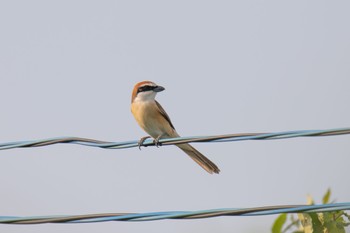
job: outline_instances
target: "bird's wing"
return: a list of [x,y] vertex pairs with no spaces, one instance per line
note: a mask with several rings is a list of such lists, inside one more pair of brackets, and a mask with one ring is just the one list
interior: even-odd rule
[[159,109],[160,113],[166,120],[175,131],[175,128],[172,123],[169,116],[168,115],[160,104],[156,101],[155,101],[157,106]]

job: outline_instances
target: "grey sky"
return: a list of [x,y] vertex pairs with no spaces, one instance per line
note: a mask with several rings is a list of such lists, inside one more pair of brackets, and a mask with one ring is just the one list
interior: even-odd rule
[[[115,141],[135,140],[145,135],[130,114],[130,97],[133,86],[138,81],[151,80],[167,88],[156,97],[169,114],[178,132],[183,136],[249,132],[268,132],[305,129],[323,129],[349,127],[350,69],[350,1],[77,1],[0,1],[0,53],[1,103],[0,142],[47,138],[59,136],[76,136]],[[37,215],[101,213],[108,212],[147,212],[169,210],[193,210],[228,207],[248,207],[283,204],[304,204],[307,194],[312,194],[318,201],[329,186],[339,202],[349,201],[350,191],[347,180],[349,159],[349,136],[208,144],[193,145],[218,165],[223,173],[219,175],[209,175],[175,147],[116,150],[106,150],[69,145],[59,145],[40,148],[0,151],[1,215],[29,216]],[[0,225],[1,232],[230,232],[268,232],[275,216],[262,217],[227,217],[203,220],[149,222],[145,223],[106,223],[82,225],[58,225],[14,226]]]

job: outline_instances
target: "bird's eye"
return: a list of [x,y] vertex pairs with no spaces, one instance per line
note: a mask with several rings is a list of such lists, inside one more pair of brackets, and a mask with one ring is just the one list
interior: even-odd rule
[[154,89],[156,87],[150,86],[143,86],[138,88],[138,93],[141,92],[150,91]]

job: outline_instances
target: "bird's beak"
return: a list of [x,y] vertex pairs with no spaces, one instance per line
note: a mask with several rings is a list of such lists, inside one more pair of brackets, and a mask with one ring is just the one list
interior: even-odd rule
[[165,88],[161,86],[158,86],[152,90],[155,92],[160,92],[164,90],[165,90]]

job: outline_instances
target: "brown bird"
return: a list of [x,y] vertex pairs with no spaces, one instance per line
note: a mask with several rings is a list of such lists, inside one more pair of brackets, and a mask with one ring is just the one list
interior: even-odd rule
[[[154,139],[156,145],[159,145],[159,140],[162,138],[172,138],[179,137],[179,135],[176,131],[168,115],[159,103],[155,99],[157,93],[166,89],[150,81],[142,81],[135,85],[132,93],[131,106],[131,110],[133,115],[140,126],[140,127]],[[175,145],[188,155],[205,170],[210,173],[219,173],[220,171],[218,167],[215,164],[189,144],[185,143]],[[139,146],[141,146],[145,139],[150,137],[142,137],[139,142]]]

